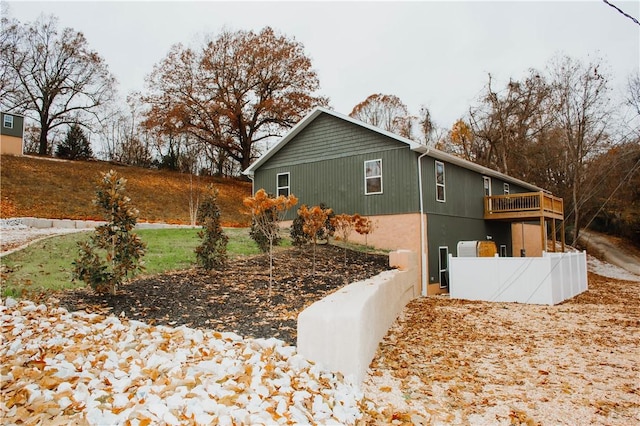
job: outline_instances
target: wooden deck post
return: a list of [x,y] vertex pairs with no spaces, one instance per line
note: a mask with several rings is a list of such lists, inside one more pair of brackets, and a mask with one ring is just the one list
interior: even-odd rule
[[552,248],[552,252],[556,252],[556,226],[555,219],[556,218],[552,219],[552,240],[553,244]]
[[543,253],[545,250],[546,252],[545,239],[545,221],[544,217],[541,216],[540,220],[541,234],[541,245]]

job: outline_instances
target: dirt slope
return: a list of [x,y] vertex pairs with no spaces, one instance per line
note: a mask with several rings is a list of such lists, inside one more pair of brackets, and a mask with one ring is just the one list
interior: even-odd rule
[[0,217],[29,217],[79,219],[103,219],[92,203],[95,193],[95,184],[101,173],[113,169],[127,179],[127,191],[134,205],[140,212],[139,221],[190,224],[189,202],[196,199],[211,183],[219,192],[222,221],[225,226],[249,226],[249,217],[241,212],[243,198],[251,194],[251,183],[243,181],[210,177],[192,177],[188,174],[118,165],[97,161],[73,161],[27,156],[14,156],[2,155],[0,159],[1,186]]

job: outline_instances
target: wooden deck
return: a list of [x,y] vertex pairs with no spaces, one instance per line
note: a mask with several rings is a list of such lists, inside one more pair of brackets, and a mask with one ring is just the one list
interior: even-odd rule
[[484,197],[484,220],[498,220],[515,222],[518,221],[540,221],[541,243],[541,247],[547,247],[547,239],[545,222],[550,222],[551,226],[552,252],[556,251],[556,220],[560,220],[561,226],[560,234],[561,236],[561,251],[565,251],[563,199],[544,192],[536,192],[532,193],[523,193]]
[[563,199],[543,192],[535,192],[533,193],[526,193],[491,196],[486,196],[484,200],[484,220],[533,220],[543,218],[564,220]]

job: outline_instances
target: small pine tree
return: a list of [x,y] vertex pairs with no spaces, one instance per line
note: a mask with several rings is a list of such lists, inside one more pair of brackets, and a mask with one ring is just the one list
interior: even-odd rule
[[202,230],[197,233],[202,242],[195,250],[196,256],[199,264],[204,268],[208,270],[215,269],[221,269],[226,265],[228,237],[223,232],[220,221],[220,210],[217,201],[218,192],[211,186],[198,208],[197,219],[198,223],[202,225]]
[[125,194],[126,184],[126,179],[120,177],[112,170],[102,174],[102,179],[98,182],[94,204],[103,211],[107,224],[99,226],[88,242],[79,243],[79,258],[73,262],[74,268],[74,279],[79,278],[89,285],[98,293],[109,293],[115,295],[119,286],[127,277],[130,272],[143,269],[143,263],[142,259],[146,251],[146,245],[133,230],[137,222],[138,211],[130,206],[130,198]]
[[56,156],[62,158],[73,160],[80,159],[88,159],[93,158],[93,154],[90,142],[84,133],[80,125],[76,124],[70,125],[70,127],[63,142],[58,145],[56,149]]

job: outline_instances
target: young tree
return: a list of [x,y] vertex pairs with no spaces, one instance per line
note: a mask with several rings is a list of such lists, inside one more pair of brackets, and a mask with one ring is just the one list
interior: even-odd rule
[[217,201],[218,192],[211,186],[198,209],[198,221],[202,226],[202,230],[197,233],[202,242],[195,250],[198,263],[204,268],[208,270],[214,269],[219,269],[225,266],[227,258],[227,250],[228,238],[224,233],[220,221],[220,210]]
[[358,216],[354,221],[354,227],[357,233],[365,236],[365,246],[368,246],[368,235],[374,231],[376,227],[375,223],[370,219],[366,217],[362,216]]
[[372,94],[363,101],[354,107],[349,116],[382,129],[399,135],[407,138],[411,138],[411,122],[413,117],[410,116],[407,106],[396,95]]
[[79,257],[74,263],[74,278],[79,278],[89,285],[98,293],[108,293],[115,295],[119,286],[127,278],[128,273],[144,267],[142,259],[146,251],[146,246],[133,230],[137,222],[138,211],[130,205],[130,199],[126,194],[126,179],[120,177],[112,170],[107,173],[103,173],[101,179],[98,183],[94,202],[103,212],[107,223],[98,227],[88,242],[79,243],[80,250]]
[[204,144],[212,145],[221,149],[245,170],[256,156],[255,144],[269,137],[276,136],[296,123],[314,106],[327,104],[327,99],[313,95],[319,88],[319,82],[301,43],[276,33],[273,29],[266,27],[257,33],[250,31],[224,32],[199,49],[190,49],[180,45],[173,46],[166,58],[159,63],[147,79],[148,94],[144,98],[151,106],[149,118],[159,118],[169,114],[176,118],[176,130],[191,134]]
[[318,236],[326,225],[328,217],[333,211],[330,209],[324,209],[319,206],[315,206],[308,208],[305,204],[298,210],[298,214],[303,220],[303,231],[311,240],[313,244],[313,274],[315,274],[316,258],[316,251]]
[[269,242],[269,262],[270,266],[269,285],[269,297],[271,297],[272,284],[273,280],[273,243],[279,234],[279,226],[274,227],[273,224],[278,224],[284,217],[287,211],[292,207],[297,204],[298,200],[292,193],[286,197],[282,194],[276,198],[269,196],[263,188],[257,191],[253,197],[245,197],[243,203],[248,209],[257,228],[265,235]]
[[[299,213],[293,221],[290,231],[290,236],[292,240],[292,244],[295,246],[302,246],[307,244],[311,241],[311,237],[304,231],[305,220]],[[335,215],[332,210],[327,207],[325,203],[320,203],[319,207],[323,210],[327,211],[327,219],[324,226],[320,227],[316,235],[317,240],[327,240],[333,233],[334,229],[332,224],[332,220]],[[308,208],[305,204],[302,206]]]
[[352,232],[355,228],[355,223],[361,216],[357,214],[353,215],[343,214],[339,214],[341,215],[336,215],[331,219],[331,223],[335,230],[334,232],[338,234],[341,238],[343,242],[344,248],[344,265],[346,265],[347,259],[347,246],[349,237]]
[[63,142],[59,144],[56,149],[56,156],[62,158],[73,160],[81,159],[84,160],[93,158],[93,153],[89,139],[87,138],[79,124],[72,124],[70,127]]
[[90,50],[83,34],[67,27],[59,31],[57,18],[50,16],[29,24],[22,24],[17,21],[3,20],[2,37],[3,48],[0,52],[0,67],[15,83],[15,87],[0,99],[2,108],[11,111],[23,112],[39,124],[40,131],[39,142],[39,153],[44,156],[49,150],[49,132],[57,127],[80,122],[87,123],[94,117],[98,117],[101,108],[112,100],[114,91],[115,79],[109,72],[106,64],[97,52]]

